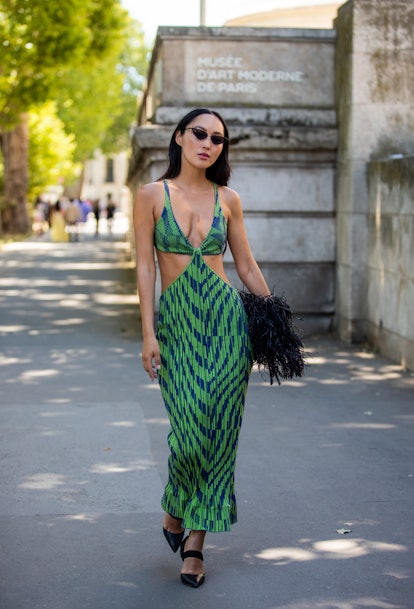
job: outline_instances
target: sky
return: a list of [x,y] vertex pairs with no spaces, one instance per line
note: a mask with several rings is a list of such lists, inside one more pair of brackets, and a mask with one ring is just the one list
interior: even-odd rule
[[[122,4],[134,18],[141,22],[147,43],[152,44],[155,39],[158,25],[183,26],[198,26],[200,21],[200,0],[121,0]],[[279,8],[329,3],[333,0],[205,0],[206,8],[206,26],[222,26],[226,20],[239,16]]]

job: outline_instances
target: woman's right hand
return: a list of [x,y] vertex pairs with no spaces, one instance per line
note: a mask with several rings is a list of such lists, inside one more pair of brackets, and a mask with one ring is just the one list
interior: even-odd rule
[[142,359],[143,367],[149,375],[151,382],[157,378],[157,373],[161,366],[161,360],[159,347],[157,339],[156,340],[155,336],[151,338],[147,338],[143,340],[142,353]]

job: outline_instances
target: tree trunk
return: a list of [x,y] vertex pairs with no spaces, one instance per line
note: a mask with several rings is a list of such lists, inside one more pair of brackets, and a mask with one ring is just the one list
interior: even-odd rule
[[4,233],[15,234],[23,234],[28,232],[30,228],[30,222],[27,203],[28,179],[28,154],[29,136],[27,114],[21,114],[21,121],[14,129],[1,132],[1,146],[4,162],[4,185],[3,202],[1,211],[2,229]]

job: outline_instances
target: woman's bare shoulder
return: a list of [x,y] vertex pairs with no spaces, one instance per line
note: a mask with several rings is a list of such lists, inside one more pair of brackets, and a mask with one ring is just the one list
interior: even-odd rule
[[158,220],[164,206],[165,198],[163,186],[162,182],[158,181],[141,185],[136,193],[134,207],[134,214],[146,214],[150,213],[155,220]]
[[240,197],[238,192],[226,186],[222,186],[219,190],[219,196],[221,204],[227,207],[231,210],[237,210],[241,205]]
[[153,182],[141,185],[137,191],[133,207],[134,220],[138,222],[140,218],[152,218],[152,221],[157,221],[161,214],[164,206],[165,198],[163,191],[163,186],[162,182]]
[[144,203],[152,202],[153,203],[158,201],[163,191],[163,184],[160,180],[155,182],[147,183],[140,186],[137,192],[136,196],[136,200],[140,201]]

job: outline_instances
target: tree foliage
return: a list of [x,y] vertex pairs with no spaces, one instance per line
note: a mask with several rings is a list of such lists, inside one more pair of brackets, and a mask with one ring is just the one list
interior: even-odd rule
[[69,70],[85,63],[91,64],[97,61],[102,61],[113,48],[120,48],[122,37],[127,21],[127,13],[122,9],[118,0],[51,0],[0,0],[0,40],[2,40],[2,55],[0,69],[0,123],[3,127],[11,127],[19,120],[19,116],[34,104],[41,103],[53,97],[55,93],[61,86]]
[[140,95],[144,86],[150,55],[149,49],[145,43],[143,30],[140,23],[135,20],[131,20],[127,28],[124,43],[115,70],[122,76],[123,82],[119,96],[118,111],[114,114],[112,124],[105,134],[102,144],[103,152],[113,152],[127,149],[129,145],[129,136],[131,125],[136,119]]
[[62,184],[65,179],[71,180],[75,177],[77,168],[73,160],[76,144],[74,136],[66,133],[63,123],[57,115],[55,102],[49,101],[44,104],[31,110],[29,114],[29,131],[30,135],[29,158],[29,196],[32,201],[37,195],[42,193],[46,186]]
[[[0,143],[4,158],[4,191],[2,216],[5,230],[22,232],[17,224],[27,223],[24,212],[25,201],[22,193],[27,192],[27,158],[23,155],[12,157],[13,151],[26,148],[15,145],[16,138],[25,137],[27,130],[18,128],[22,119],[35,106],[39,107],[49,100],[56,100],[56,113],[63,124],[56,122],[55,127],[62,137],[62,150],[66,149],[69,164],[73,161],[83,161],[99,146],[105,151],[114,151],[127,146],[129,126],[135,117],[137,93],[142,85],[148,57],[139,23],[133,22],[118,0],[0,0]],[[44,138],[49,137],[51,146],[44,141],[37,150],[40,134],[34,133],[31,143],[39,156],[42,149],[50,152],[54,145],[52,132],[46,128]],[[41,111],[42,118],[31,113],[31,129],[41,124],[35,120],[46,120],[47,111],[57,121],[54,108]],[[39,171],[31,185],[40,187],[40,175],[45,175]],[[68,134],[73,134],[76,141],[76,149],[69,145]],[[16,137],[5,136],[14,129]],[[57,172],[61,166],[61,160],[57,160]],[[52,154],[46,160],[46,166],[51,160]]]
[[142,30],[137,22],[130,20],[126,25],[121,45],[108,54],[105,60],[93,65],[85,64],[70,71],[56,96],[59,117],[63,120],[67,131],[75,135],[77,146],[75,155],[76,161],[82,161],[90,157],[96,148],[100,148],[105,152],[116,152],[129,146],[128,134],[130,126],[137,114],[137,98],[144,81],[142,74],[146,71],[148,53],[145,47]]

